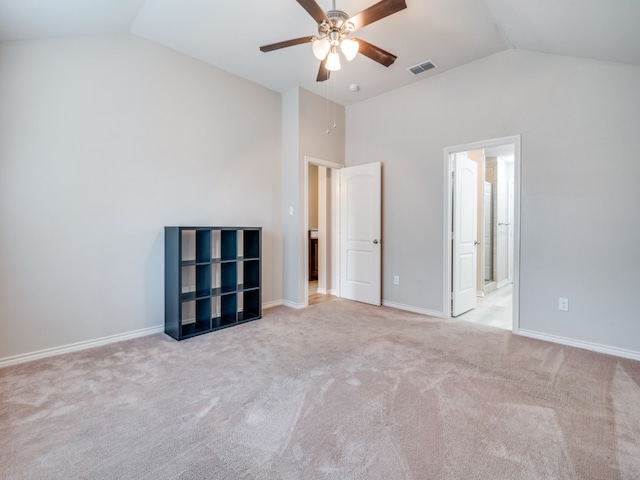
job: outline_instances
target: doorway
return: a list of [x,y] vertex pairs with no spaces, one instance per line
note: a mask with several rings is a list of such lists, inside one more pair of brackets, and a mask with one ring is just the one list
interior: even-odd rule
[[[461,319],[502,327],[506,325],[516,333],[518,329],[518,292],[520,169],[520,136],[516,136],[445,148],[445,196],[445,267],[444,284],[446,317],[456,316]],[[471,180],[458,172],[474,170],[477,165],[477,175]],[[475,168],[469,170],[469,164]]]
[[338,296],[339,246],[338,180],[339,172],[343,165],[310,157],[305,157],[305,178],[304,182],[305,218],[304,226],[305,236],[304,240],[305,276],[305,306],[314,304],[333,299]]
[[[304,293],[303,308],[309,305],[309,271],[315,268],[309,268],[310,261],[309,252],[316,247],[311,241],[312,236],[317,238],[317,293],[327,294],[374,305],[381,305],[381,224],[382,212],[381,195],[382,162],[376,162],[348,167],[305,156],[303,189],[304,207],[304,224],[300,239],[303,243],[304,263],[299,279]],[[309,171],[314,165],[318,165],[318,224],[317,233],[309,228]]]

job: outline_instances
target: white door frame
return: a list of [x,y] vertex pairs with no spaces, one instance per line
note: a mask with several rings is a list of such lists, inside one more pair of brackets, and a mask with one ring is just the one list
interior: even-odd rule
[[521,135],[516,135],[444,148],[444,215],[443,250],[445,254],[443,258],[443,311],[445,319],[451,317],[452,247],[451,242],[453,201],[452,200],[452,163],[450,159],[453,154],[461,152],[484,149],[509,144],[514,144],[514,201],[513,226],[513,332],[518,334],[519,326],[519,282],[520,278],[519,269],[520,245],[520,206],[521,184],[520,174],[521,170]]
[[[304,156],[304,176],[303,183],[304,213],[303,229],[299,234],[299,240],[304,246],[304,262],[303,277],[298,279],[298,283],[304,293],[304,300],[301,308],[308,308],[308,297],[309,293],[308,284],[309,273],[308,260],[308,233],[309,221],[308,174],[309,164],[321,166],[337,171],[345,167],[345,165],[329,161],[308,156]],[[339,254],[338,245],[334,242],[339,231],[339,193],[337,188],[332,188],[332,195],[331,199],[332,209],[331,221],[332,247],[333,254],[331,259],[332,271],[334,274],[332,278],[332,291],[339,292],[339,284],[333,284],[334,281],[339,283],[339,275],[335,276],[335,272],[339,272]]]

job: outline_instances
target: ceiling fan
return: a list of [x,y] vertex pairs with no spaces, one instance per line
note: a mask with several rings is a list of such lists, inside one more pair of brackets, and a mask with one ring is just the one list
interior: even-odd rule
[[346,13],[335,8],[335,0],[332,4],[332,10],[324,12],[315,0],[296,0],[314,19],[318,24],[318,35],[302,37],[267,45],[261,46],[260,51],[266,52],[306,43],[312,43],[313,53],[321,62],[316,81],[320,82],[328,79],[331,71],[336,71],[341,68],[338,47],[347,60],[351,60],[360,53],[387,67],[394,63],[396,56],[376,46],[358,38],[348,38],[349,34],[361,28],[406,8],[406,0],[382,0],[357,14],[351,17]]

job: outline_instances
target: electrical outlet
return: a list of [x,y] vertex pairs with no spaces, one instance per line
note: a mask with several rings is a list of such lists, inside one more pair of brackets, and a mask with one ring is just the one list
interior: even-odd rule
[[558,306],[559,310],[564,311],[569,311],[569,302],[568,298],[564,297],[560,297]]
[[398,275],[394,275],[393,280],[394,285],[399,285],[400,281],[400,280]]

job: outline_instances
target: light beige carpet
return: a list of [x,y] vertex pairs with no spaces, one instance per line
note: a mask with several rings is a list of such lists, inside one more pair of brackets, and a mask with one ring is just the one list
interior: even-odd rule
[[0,478],[5,479],[436,479],[640,479],[640,363],[520,337],[502,330],[336,300],[298,311],[280,307],[266,311],[262,320],[180,342],[158,335],[0,369]]

